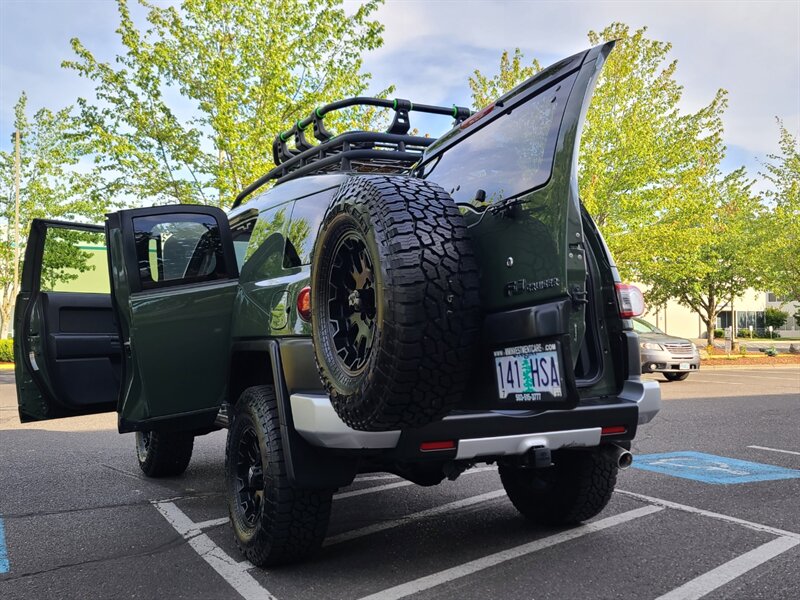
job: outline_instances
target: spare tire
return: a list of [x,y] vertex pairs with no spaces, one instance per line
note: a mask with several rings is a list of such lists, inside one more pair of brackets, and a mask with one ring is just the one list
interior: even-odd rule
[[479,284],[477,267],[464,220],[451,197],[437,185],[411,177],[372,175],[351,176],[338,191],[321,223],[312,257],[312,330],[317,367],[337,414],[351,428],[364,431],[381,431],[421,426],[444,417],[461,399],[472,370],[479,325]]

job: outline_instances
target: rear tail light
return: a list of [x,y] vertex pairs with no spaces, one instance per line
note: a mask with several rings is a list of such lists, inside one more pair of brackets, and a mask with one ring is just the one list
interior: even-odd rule
[[645,304],[643,294],[636,286],[628,284],[616,283],[615,285],[619,308],[619,316],[626,319],[639,316],[645,312]]
[[300,318],[307,322],[311,321],[311,288],[307,286],[300,291],[297,297],[297,308]]

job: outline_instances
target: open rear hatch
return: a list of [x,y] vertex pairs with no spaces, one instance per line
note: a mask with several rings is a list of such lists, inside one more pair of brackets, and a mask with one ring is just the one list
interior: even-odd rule
[[441,137],[427,149],[416,173],[441,185],[463,209],[481,270],[481,302],[486,314],[481,375],[476,375],[474,399],[466,403],[473,408],[573,408],[579,399],[574,375],[586,334],[589,260],[582,222],[577,177],[580,132],[598,75],[614,43],[609,42],[562,60],[530,78]]

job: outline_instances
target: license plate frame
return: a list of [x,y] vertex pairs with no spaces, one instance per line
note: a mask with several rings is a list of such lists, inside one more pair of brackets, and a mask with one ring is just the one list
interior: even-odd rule
[[[571,408],[576,403],[570,392],[571,368],[569,374],[565,368],[565,359],[561,340],[547,339],[525,343],[504,345],[493,350],[491,358],[495,392],[497,400],[501,405],[549,408]],[[557,386],[552,381],[553,367],[557,370],[558,380]],[[536,358],[536,367],[528,363],[527,367],[523,367],[523,361],[530,361]],[[525,376],[523,369],[527,369],[528,385],[522,380]],[[506,381],[501,381],[504,366]],[[541,375],[533,370],[542,370]],[[523,390],[517,390],[521,385]]]
[[679,370],[690,370],[690,363],[679,363]]

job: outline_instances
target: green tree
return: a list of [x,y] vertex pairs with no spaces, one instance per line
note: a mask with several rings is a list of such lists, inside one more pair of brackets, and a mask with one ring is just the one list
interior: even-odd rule
[[515,48],[513,57],[509,57],[508,51],[503,51],[500,58],[499,72],[491,77],[485,76],[477,68],[469,78],[469,85],[472,92],[473,108],[479,110],[488,105],[500,96],[520,83],[538,73],[541,69],[540,63],[534,58],[530,65],[524,65],[524,55],[519,48]]
[[724,177],[709,179],[693,190],[683,193],[702,195],[707,201],[690,204],[695,209],[691,214],[683,213],[674,224],[675,235],[687,242],[681,251],[675,252],[662,245],[662,238],[655,237],[648,247],[651,259],[641,265],[639,280],[650,287],[646,295],[649,302],[659,305],[672,298],[698,313],[706,326],[708,343],[712,344],[717,315],[750,288],[762,289],[763,281],[756,249],[762,240],[765,223],[765,210],[760,198],[752,192],[753,181],[746,178],[745,170],[742,168]]
[[[69,107],[56,111],[40,108],[29,121],[26,95],[22,93],[14,109],[14,127],[20,134],[20,174],[19,239],[15,239],[15,152],[0,151],[0,225],[3,242],[0,246],[0,336],[5,337],[10,330],[14,303],[19,287],[19,278],[14,279],[15,245],[19,245],[22,260],[32,218],[41,218],[101,222],[114,191],[86,159],[87,147],[75,131],[75,120]],[[76,278],[78,273],[89,268],[86,262],[88,255],[76,246],[77,238],[66,233],[48,240],[42,276],[43,284],[49,286]],[[21,259],[16,272],[22,273]]]
[[766,327],[772,326],[774,330],[776,330],[783,326],[788,321],[789,314],[776,308],[770,307],[765,308],[765,323]]
[[780,154],[770,154],[762,176],[773,185],[765,194],[771,202],[771,223],[768,243],[763,244],[762,249],[764,271],[769,279],[769,287],[775,292],[792,300],[800,300],[800,145],[797,138],[792,135],[779,120],[780,137],[779,142]]
[[[125,185],[125,192],[140,200],[150,203],[179,202],[229,205],[240,189],[273,167],[271,145],[274,136],[321,104],[346,96],[363,93],[371,77],[361,73],[362,53],[382,45],[382,25],[370,18],[380,0],[368,0],[347,15],[340,0],[184,0],[180,6],[159,6],[140,0],[147,13],[147,29],[139,29],[133,20],[126,0],[118,0],[120,22],[118,30],[124,50],[113,63],[99,61],[79,39],[71,41],[77,58],[63,64],[95,82],[97,102],[79,100],[86,131],[105,170]],[[346,126],[374,118],[374,112],[346,114]]]

